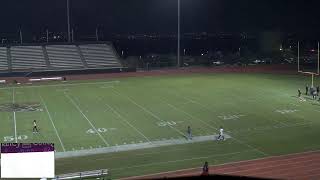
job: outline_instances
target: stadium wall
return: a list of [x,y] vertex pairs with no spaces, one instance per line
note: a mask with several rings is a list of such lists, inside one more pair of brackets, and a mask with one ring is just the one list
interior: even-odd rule
[[11,74],[10,76],[2,77],[0,75],[0,80],[6,80],[6,83],[12,83],[16,81],[22,83],[28,83],[30,78],[41,78],[46,77],[61,76],[66,77],[67,80],[85,80],[106,79],[128,77],[137,77],[150,76],[173,75],[183,75],[193,73],[261,73],[284,74],[297,74],[296,67],[289,65],[257,65],[253,66],[230,66],[208,67],[191,67],[175,69],[164,69],[148,71],[138,71],[134,68],[129,68],[107,69],[101,70],[96,69],[77,71],[71,71],[49,72],[36,72],[29,74],[23,74],[26,76],[13,76],[16,75],[22,75],[20,74]]

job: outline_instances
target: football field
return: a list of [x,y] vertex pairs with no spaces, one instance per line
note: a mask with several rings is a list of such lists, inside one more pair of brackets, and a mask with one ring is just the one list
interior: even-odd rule
[[[320,150],[320,103],[305,95],[305,85],[310,83],[311,77],[296,75],[259,74],[210,74],[176,75],[149,77],[136,77],[91,81],[72,81],[61,83],[40,84],[24,86],[4,86],[0,88],[0,142],[53,142],[57,151],[56,174],[108,168],[112,177],[115,178],[154,173],[185,168],[200,167],[206,160],[211,165],[223,163],[305,151]],[[227,137],[225,141],[216,141],[215,138],[221,125],[224,129]],[[191,127],[193,140],[186,140],[187,126]],[[32,133],[33,120],[37,121],[39,133]],[[300,100],[297,96],[297,91],[300,87],[304,100]],[[315,85],[320,85],[320,81],[315,78]]]

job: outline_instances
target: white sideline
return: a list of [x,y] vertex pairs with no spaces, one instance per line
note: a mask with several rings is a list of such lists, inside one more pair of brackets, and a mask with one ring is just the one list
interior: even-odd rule
[[105,105],[115,113],[118,117],[124,121],[131,127],[136,131],[142,136],[149,142],[150,142],[149,138],[148,138],[140,131],[134,126],[129,122],[118,112],[108,104],[106,103]]
[[[117,94],[120,96],[124,97],[134,104],[140,108],[144,111],[146,112],[158,120],[162,122],[166,122],[165,121],[150,111],[144,107],[135,102],[134,100],[127,96],[124,96],[117,91],[116,91],[114,87],[110,88]],[[170,125],[167,127],[169,127],[179,133],[180,135],[185,136],[185,134],[179,130],[174,127]]]
[[42,102],[43,103],[49,118],[51,122],[57,136],[59,140],[62,147],[63,151],[66,151],[63,143],[62,142],[62,141],[59,135],[54,123],[52,119],[51,114],[50,114],[45,102],[42,97],[43,96],[39,95]]
[[[15,143],[17,143],[18,142],[17,137],[17,132],[16,117],[16,113],[14,108],[13,111],[13,115],[14,119],[13,117],[14,122],[14,126],[15,138]],[[12,103],[14,106],[15,100],[15,90],[13,87],[12,91],[13,89],[12,95],[13,93],[12,98]]]
[[11,87],[6,87],[0,88],[1,89],[8,89],[17,88],[15,89],[20,88],[26,88],[43,87],[52,87],[67,86],[71,86],[84,85],[88,85],[103,84],[116,83],[120,83],[120,81],[107,81],[105,82],[100,82],[84,83],[72,83],[64,84],[66,83],[62,84],[63,83],[59,84],[39,85],[31,85],[21,86],[15,87],[17,86]]
[[[225,163],[214,165],[215,166],[219,166],[230,165],[240,163],[244,163],[253,161],[262,160],[275,157],[282,157],[294,155],[301,155],[311,153],[316,153],[320,152],[320,150],[315,150],[317,151],[308,151],[304,152],[294,153],[283,155],[270,156],[266,157],[258,158],[247,160],[238,161]],[[202,172],[200,171],[202,167],[195,167],[193,168],[189,168],[177,170],[172,171],[168,171],[156,173],[149,174],[145,175],[137,176],[133,176],[129,177],[121,178],[123,180],[127,179],[140,178],[157,175],[160,175],[170,173],[174,173],[184,171],[194,170],[199,169],[199,172]]]
[[[97,154],[102,154],[116,152],[135,150],[142,149],[159,147],[172,145],[187,144],[200,142],[211,141],[216,141],[218,135],[210,135],[208,136],[197,136],[192,138],[194,139],[190,140],[185,139],[187,138],[172,139],[168,140],[164,140],[145,142],[133,144],[129,144],[119,145],[107,147],[91,149],[83,150],[72,151],[60,152],[56,152],[55,155],[56,159],[63,158],[75,157],[92,155]],[[227,134],[226,133],[225,138],[225,139],[229,139],[232,137]]]
[[88,122],[95,131],[96,133],[97,131],[97,133],[103,142],[108,146],[110,146],[109,144],[99,132],[93,124],[82,111],[80,108],[72,98],[65,92],[64,93],[64,94],[72,103],[79,111],[82,115]]

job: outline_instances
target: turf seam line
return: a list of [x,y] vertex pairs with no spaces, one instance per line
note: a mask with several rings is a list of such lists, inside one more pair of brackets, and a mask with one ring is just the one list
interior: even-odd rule
[[118,112],[107,103],[105,105],[111,110],[112,110],[114,114],[115,114],[121,119],[124,121],[135,130],[149,142],[151,142],[145,135],[134,126],[129,122]]
[[[15,141],[16,144],[18,142],[17,137],[17,127],[16,118],[16,114],[15,109],[13,109],[13,113],[14,127]],[[12,103],[14,106],[15,100],[15,90],[13,87],[12,92]]]
[[65,92],[64,93],[64,94],[72,103],[78,110],[82,115],[89,123],[91,126],[97,133],[103,142],[108,146],[110,146],[109,144],[99,132],[96,128],[92,123],[82,111],[80,108],[72,98]]
[[57,130],[53,121],[50,113],[44,100],[40,94],[39,95],[41,100],[45,108],[49,118],[51,122],[55,132],[57,136],[63,150],[65,152],[66,150],[62,141]]
[[[158,120],[163,121],[161,122],[165,122],[165,121],[150,111],[144,107],[136,103],[134,100],[127,96],[124,96],[117,91],[116,91],[114,87],[112,88],[111,89],[120,96],[126,97],[126,99],[127,99],[134,104],[146,112],[151,115]],[[180,134],[184,137],[185,137],[185,134],[179,130],[174,127],[170,125],[167,127],[169,127],[174,130]]]

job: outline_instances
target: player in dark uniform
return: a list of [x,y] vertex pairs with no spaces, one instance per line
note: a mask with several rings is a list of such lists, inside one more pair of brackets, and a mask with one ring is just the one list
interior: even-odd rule
[[209,169],[208,162],[205,162],[205,163],[202,169],[202,174],[201,175],[205,176],[209,175]]
[[35,119],[33,122],[33,133],[38,133],[39,132],[37,128],[37,124]]
[[308,91],[309,89],[307,85],[306,88],[306,93],[304,94],[308,95]]
[[190,126],[188,126],[187,131],[187,135],[188,139],[192,139],[192,135]]
[[298,90],[298,96],[300,99],[301,96],[301,92],[299,88]]
[[319,96],[319,92],[320,90],[318,85],[316,89],[317,95],[318,96]]

